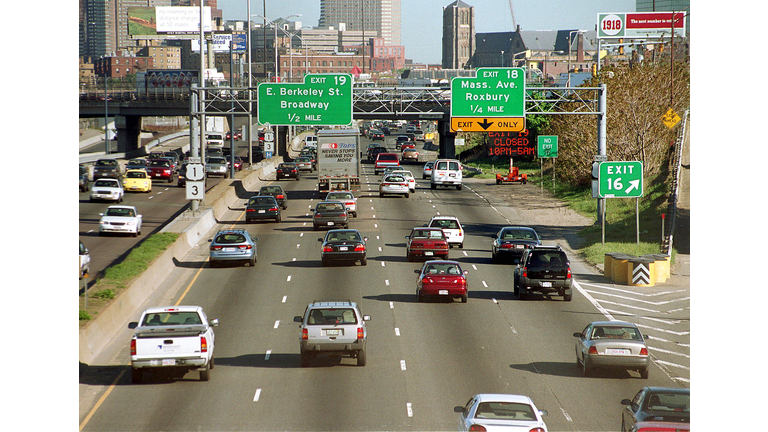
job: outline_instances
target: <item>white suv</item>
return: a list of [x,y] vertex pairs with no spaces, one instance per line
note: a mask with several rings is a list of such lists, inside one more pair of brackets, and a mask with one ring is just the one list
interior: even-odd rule
[[366,362],[366,348],[367,332],[365,322],[370,320],[370,316],[363,315],[355,302],[345,301],[329,301],[327,302],[313,302],[308,305],[303,315],[294,317],[294,322],[298,322],[301,330],[300,339],[301,367],[307,367],[314,356],[322,353],[332,356],[349,356],[357,359],[357,366],[364,366]]
[[436,189],[437,185],[454,186],[460,191],[462,188],[462,169],[460,161],[453,159],[437,159],[434,164],[431,175],[431,189]]
[[457,244],[459,248],[463,248],[464,236],[464,229],[456,216],[436,215],[431,218],[429,223],[424,226],[442,229],[446,237],[449,247]]

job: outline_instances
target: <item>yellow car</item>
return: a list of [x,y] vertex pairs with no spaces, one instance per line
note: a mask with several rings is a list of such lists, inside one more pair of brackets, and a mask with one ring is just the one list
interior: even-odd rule
[[151,192],[152,186],[152,180],[145,170],[140,170],[127,170],[124,177],[123,185],[124,191],[136,191]]

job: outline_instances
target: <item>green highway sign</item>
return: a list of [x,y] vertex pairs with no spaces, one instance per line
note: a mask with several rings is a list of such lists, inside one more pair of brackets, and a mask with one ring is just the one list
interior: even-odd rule
[[643,196],[643,163],[640,161],[610,161],[599,163],[598,182],[598,196],[602,198],[637,198]]
[[537,136],[537,156],[540,158],[556,158],[558,154],[558,136]]
[[353,89],[352,76],[348,74],[306,74],[303,83],[262,83],[258,84],[257,116],[259,125],[302,125],[306,126],[343,125],[349,125],[352,121],[352,97]]
[[456,77],[451,80],[451,117],[472,117],[495,118],[525,117],[525,68],[478,68],[475,77]]

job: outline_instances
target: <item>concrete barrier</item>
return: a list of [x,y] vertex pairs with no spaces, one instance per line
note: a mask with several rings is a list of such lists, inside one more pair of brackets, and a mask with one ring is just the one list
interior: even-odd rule
[[189,253],[222,218],[231,205],[243,199],[241,197],[254,189],[257,184],[275,171],[275,167],[280,162],[275,158],[262,162],[249,173],[244,174],[241,178],[226,182],[221,182],[206,195],[212,197],[211,205],[194,216],[187,211],[168,224],[161,232],[180,232],[180,237],[169,248],[150,264],[145,272],[131,281],[119,295],[93,319],[84,325],[79,332],[79,361],[89,365],[103,347],[119,333],[138,312],[145,300],[159,288],[166,277],[176,266],[176,261]]

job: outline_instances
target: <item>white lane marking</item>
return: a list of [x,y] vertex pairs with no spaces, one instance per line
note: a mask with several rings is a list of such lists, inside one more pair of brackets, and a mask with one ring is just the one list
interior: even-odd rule
[[561,407],[560,409],[563,415],[566,419],[568,422],[572,422],[572,420],[571,418],[565,410]]
[[255,402],[259,401],[260,396],[262,389],[260,388],[259,387],[256,391],[255,396],[254,394],[253,402]]
[[690,359],[690,355],[689,355],[682,353],[663,349],[649,345],[648,347],[653,351],[656,352],[661,352],[673,355],[681,356]]
[[400,336],[400,330],[399,328],[395,328],[395,334],[396,336]]
[[268,360],[269,360],[270,356],[272,351],[271,350],[267,350],[265,354],[265,361]]
[[296,260],[295,256],[293,259],[292,257],[292,261],[295,262]]
[[300,244],[297,244],[296,247],[297,249],[300,248]]
[[465,251],[463,251],[464,256],[468,256],[468,253]]
[[93,229],[88,231],[87,232],[87,233],[91,233],[95,231]]
[[376,238],[378,240],[381,238],[377,235]]
[[407,414],[409,418],[414,416],[413,415],[412,403],[408,402],[409,403],[406,403]]
[[149,196],[148,199],[152,199],[155,197],[153,196]]
[[276,320],[273,328],[276,329],[278,329],[280,322],[280,320]]
[[385,285],[387,286],[391,285],[390,284],[389,280],[385,280]]
[[378,251],[381,252],[382,252],[382,248],[380,247],[378,247]]
[[394,308],[394,304],[393,302],[389,302],[390,309],[393,309]]
[[488,288],[488,286],[486,282],[484,281],[482,281],[483,286],[486,288]]
[[585,290],[581,286],[574,278],[572,285],[599,311],[607,318],[612,321],[616,321],[614,317],[604,308]]
[[300,237],[303,237],[304,235],[303,231],[301,234],[300,232]]
[[517,334],[517,333],[516,329],[512,326],[510,326],[510,328],[513,333],[513,334]]
[[400,362],[401,370],[404,371],[406,370],[406,365],[405,360],[400,360]]
[[385,266],[385,262],[383,260],[381,263],[381,266],[385,267],[383,266]]
[[287,277],[287,282],[290,282],[292,277],[293,276],[289,275]]
[[288,296],[283,296],[282,299],[281,303],[282,301],[282,303],[286,303],[287,297]]
[[472,268],[475,270],[478,270],[475,264],[472,264]]
[[378,228],[378,224],[376,222],[374,225],[375,228]]
[[690,367],[685,366],[674,363],[669,362],[657,359],[655,359],[654,362],[663,364],[667,366],[671,366],[685,369],[686,370],[690,370]]

